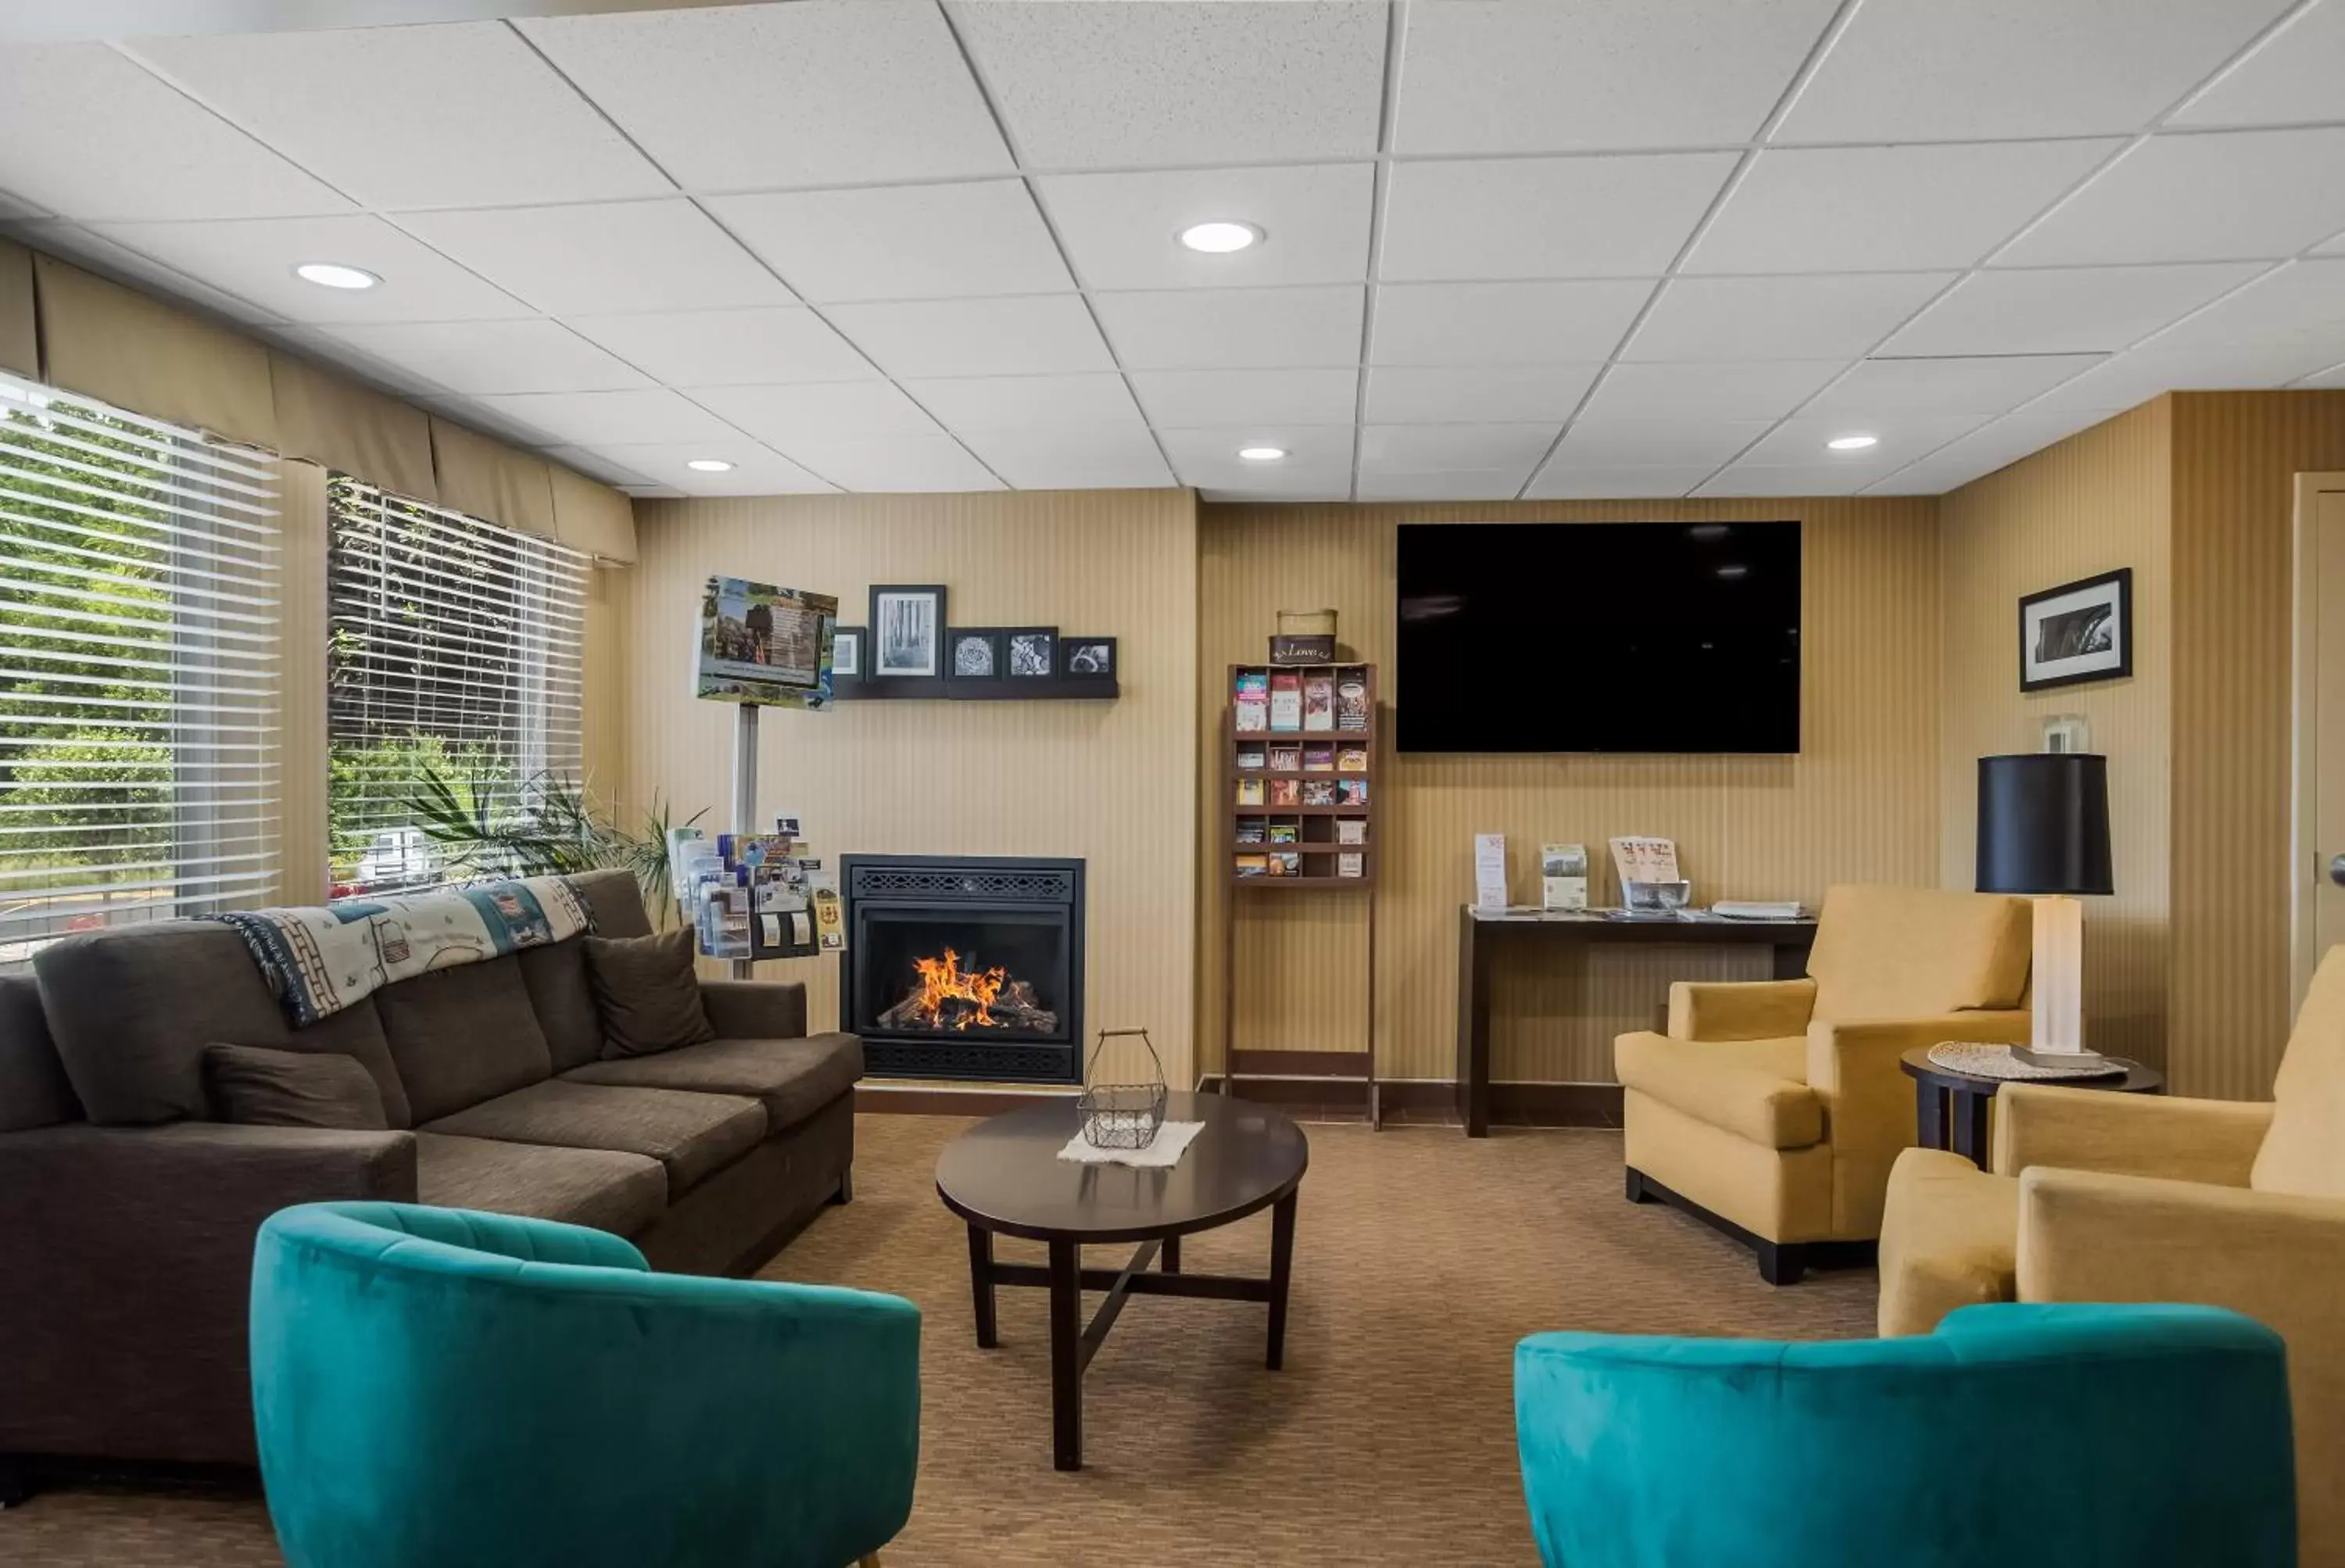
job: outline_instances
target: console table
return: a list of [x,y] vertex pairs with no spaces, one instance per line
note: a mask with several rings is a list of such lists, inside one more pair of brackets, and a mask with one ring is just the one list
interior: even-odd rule
[[1469,905],[1460,909],[1456,1087],[1457,1109],[1467,1136],[1487,1136],[1489,1115],[1488,972],[1496,949],[1532,944],[1662,943],[1686,945],[1761,944],[1773,948],[1773,977],[1782,979],[1803,977],[1816,930],[1814,920],[1776,921],[1731,919],[1705,914],[1658,919],[1621,919],[1599,911],[1480,911]]

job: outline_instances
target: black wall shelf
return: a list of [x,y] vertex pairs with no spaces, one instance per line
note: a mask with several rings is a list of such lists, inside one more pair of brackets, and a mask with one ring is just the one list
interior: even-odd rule
[[941,677],[897,677],[873,679],[833,677],[834,702],[913,699],[965,701],[1025,700],[1112,700],[1120,697],[1120,683],[1112,677],[1031,677],[979,680]]

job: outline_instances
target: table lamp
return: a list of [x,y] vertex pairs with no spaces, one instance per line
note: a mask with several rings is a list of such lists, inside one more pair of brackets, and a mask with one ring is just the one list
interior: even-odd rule
[[2113,893],[2106,757],[2086,753],[2040,753],[1983,757],[1978,762],[1976,877],[1978,891],[2033,895],[2032,1047],[2014,1054],[2051,1065],[2082,1065],[2098,1055],[2085,1049],[2081,1033],[2083,906],[2076,895]]

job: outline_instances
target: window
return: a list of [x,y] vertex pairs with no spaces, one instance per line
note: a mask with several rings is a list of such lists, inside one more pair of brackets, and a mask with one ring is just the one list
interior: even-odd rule
[[0,374],[0,967],[21,962],[45,943],[68,932],[268,901],[276,892],[278,595],[277,465],[274,457]]
[[329,714],[330,857],[336,897],[409,888],[505,869],[449,831],[449,818],[506,828],[532,819],[551,799],[574,798],[582,766],[583,618],[591,558],[552,542],[394,495],[338,474],[329,486],[330,626]]

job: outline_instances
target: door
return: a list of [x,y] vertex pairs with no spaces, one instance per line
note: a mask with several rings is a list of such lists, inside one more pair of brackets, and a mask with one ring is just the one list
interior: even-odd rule
[[2291,839],[2291,972],[2293,1004],[2299,1007],[2314,968],[2329,948],[2345,941],[2345,473],[2298,474],[2294,536],[2293,826]]

